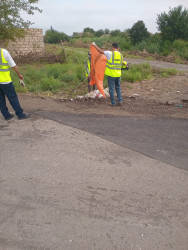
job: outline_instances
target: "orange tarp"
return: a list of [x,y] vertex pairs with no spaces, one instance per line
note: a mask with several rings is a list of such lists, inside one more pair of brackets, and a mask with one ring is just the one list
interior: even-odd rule
[[106,97],[105,94],[103,86],[103,83],[105,71],[107,59],[104,54],[100,54],[93,45],[90,46],[91,58],[91,68],[90,72],[91,80],[89,84],[92,85],[96,84],[98,89],[103,96],[104,97]]

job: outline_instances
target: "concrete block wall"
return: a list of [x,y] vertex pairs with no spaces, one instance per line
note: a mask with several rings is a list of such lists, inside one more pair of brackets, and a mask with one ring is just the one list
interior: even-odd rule
[[34,53],[38,53],[43,51],[44,50],[43,31],[42,29],[36,29],[32,28],[34,29],[26,29],[26,34],[24,38],[15,39],[17,40],[15,41],[10,41],[2,42],[0,39],[0,48],[4,48],[8,50],[10,52],[13,57],[17,55],[26,55],[30,53],[30,52]]

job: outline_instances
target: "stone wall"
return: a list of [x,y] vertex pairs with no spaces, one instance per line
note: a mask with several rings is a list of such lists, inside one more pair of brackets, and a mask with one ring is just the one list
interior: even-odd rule
[[30,52],[35,53],[41,52],[44,50],[43,31],[42,29],[28,29],[27,28],[25,37],[23,38],[16,39],[16,41],[15,42],[11,41],[4,42],[0,41],[0,48],[4,48],[6,49],[10,52],[13,57],[17,55],[26,55],[30,53]]

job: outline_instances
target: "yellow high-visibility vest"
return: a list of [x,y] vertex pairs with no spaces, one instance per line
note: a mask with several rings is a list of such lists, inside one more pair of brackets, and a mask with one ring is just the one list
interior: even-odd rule
[[3,55],[3,49],[0,49],[0,83],[6,82],[10,82],[12,81],[10,75],[10,68],[7,61],[5,59]]
[[117,51],[112,51],[112,55],[110,60],[108,60],[106,66],[105,73],[107,76],[116,77],[120,77],[121,75],[121,70],[123,59],[123,57],[121,53]]
[[85,70],[86,76],[87,78],[90,73],[91,66],[91,62],[90,62],[89,58],[87,58],[85,64]]

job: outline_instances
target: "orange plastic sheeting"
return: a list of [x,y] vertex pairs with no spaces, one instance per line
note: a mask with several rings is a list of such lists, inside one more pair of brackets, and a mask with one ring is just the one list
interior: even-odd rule
[[105,99],[105,96],[106,98],[103,86],[103,83],[105,71],[107,59],[105,56],[105,55],[99,53],[93,45],[90,46],[91,58],[91,68],[90,72],[91,80],[89,84],[92,85],[96,84],[98,89]]

